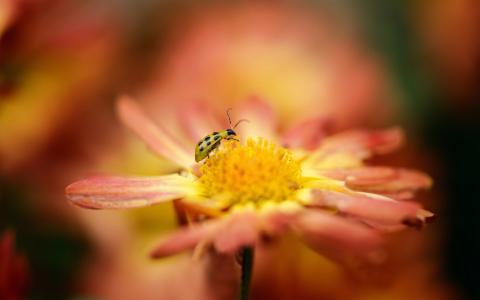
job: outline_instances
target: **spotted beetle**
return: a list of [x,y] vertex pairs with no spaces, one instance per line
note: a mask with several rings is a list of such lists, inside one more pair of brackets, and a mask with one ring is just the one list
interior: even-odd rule
[[197,143],[195,150],[195,161],[199,162],[209,156],[209,154],[219,146],[222,140],[234,140],[239,141],[236,132],[232,129],[235,129],[240,123],[245,121],[248,122],[248,120],[244,119],[239,120],[236,124],[232,127],[231,119],[229,114],[230,108],[226,112],[230,126],[230,128],[223,130],[214,132],[206,136]]

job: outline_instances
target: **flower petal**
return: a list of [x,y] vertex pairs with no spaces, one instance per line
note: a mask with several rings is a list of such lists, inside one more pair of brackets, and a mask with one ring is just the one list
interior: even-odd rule
[[346,181],[346,185],[350,188],[357,190],[360,190],[368,192],[383,193],[396,193],[412,191],[429,188],[432,184],[431,178],[427,175],[421,172],[412,170],[400,169],[396,169],[393,175],[389,178],[384,178],[384,180],[375,181],[365,176],[354,176],[356,175],[347,176]]
[[318,147],[320,143],[327,134],[329,128],[331,124],[330,120],[323,117],[318,117],[313,119],[307,120],[300,123],[287,130],[284,134],[282,138],[282,144],[290,148],[303,148],[308,150],[312,150]]
[[212,132],[228,128],[227,120],[225,115],[225,122],[220,122],[215,116],[211,107],[208,103],[200,101],[192,101],[192,102],[178,107],[180,108],[179,113],[178,111],[181,120],[180,124],[183,128],[192,141],[197,142],[204,137]]
[[[235,110],[235,115],[239,115],[239,118],[244,118],[248,120],[249,124],[242,124],[236,131],[240,133],[241,136],[248,137],[263,137],[270,140],[277,141],[277,136],[276,132],[277,128],[277,120],[276,115],[272,107],[268,103],[257,97],[253,97],[241,102]],[[233,123],[235,124],[236,120],[232,120]]]
[[170,175],[154,177],[111,177],[101,176],[93,177],[72,183],[66,189],[66,196],[75,204],[84,208],[101,209],[111,209],[140,207],[147,206],[183,197],[192,193],[193,184],[190,180],[179,175]]
[[193,153],[189,153],[181,144],[164,129],[156,124],[148,117],[137,103],[128,96],[121,96],[117,103],[117,108],[118,114],[123,123],[141,138],[145,141],[148,146],[156,153],[174,162],[183,167],[188,168],[193,164]]
[[417,219],[422,210],[420,205],[414,202],[396,201],[382,196],[364,193],[355,193],[347,194],[338,192],[315,190],[313,194],[312,204],[321,206],[332,207],[343,213],[353,216],[357,218],[377,222],[382,224],[395,225],[401,224],[407,219]]
[[347,179],[352,180],[366,184],[374,184],[383,183],[395,177],[396,172],[394,168],[386,167],[368,166],[363,167],[355,168],[322,169],[318,168],[309,170],[311,175],[318,176],[324,176],[338,180],[346,181]]
[[356,253],[361,255],[368,254],[375,250],[378,250],[382,242],[380,235],[376,231],[356,222],[320,211],[310,210],[298,216],[292,227],[300,237],[311,247],[318,252],[331,256],[335,256],[335,253],[343,253],[347,252]]
[[221,220],[213,220],[206,222],[200,223],[178,230],[167,236],[162,238],[162,239],[153,249],[150,253],[151,258],[161,258],[179,253],[186,250],[192,249],[202,241],[210,239],[218,230],[218,229],[221,224]]
[[384,154],[392,151],[399,147],[403,141],[403,133],[401,129],[397,128],[392,128],[386,130],[368,131],[356,130],[350,131],[335,135],[325,139],[321,145],[305,162],[307,166],[327,169],[338,168],[359,167],[362,161],[376,154]]
[[29,271],[29,265],[25,256],[16,252],[15,247],[15,235],[13,231],[8,229],[0,235],[0,299],[25,299],[25,291],[26,291],[30,280]]
[[234,253],[243,246],[253,246],[258,238],[257,219],[255,212],[241,212],[239,213],[235,213],[226,219],[224,221],[221,228],[214,238],[214,245],[216,250],[220,253]]
[[15,239],[13,231],[8,230],[0,235],[0,284],[4,282],[4,281],[8,279],[10,269],[12,262],[14,258],[14,239]]
[[291,225],[295,220],[298,216],[299,212],[286,213],[277,209],[273,209],[265,213],[264,211],[261,221],[263,222],[261,224],[262,232],[270,236],[279,236],[288,231]]
[[409,200],[413,198],[414,198],[415,194],[413,191],[402,191],[404,192],[392,193],[388,193],[382,192],[381,194],[389,198],[400,201]]
[[304,174],[315,177],[326,177],[345,182],[345,186],[351,189],[360,191],[378,193],[388,196],[395,199],[409,199],[413,197],[416,190],[429,188],[432,184],[431,178],[424,173],[418,171],[403,169],[399,169],[388,167],[375,167],[368,166],[364,167],[331,169],[312,168],[304,167]]
[[418,230],[422,229],[426,223],[430,223],[434,221],[436,219],[436,215],[433,213],[427,210],[422,209],[418,211],[417,215],[413,217],[409,217],[405,218],[402,222],[402,224],[408,226],[408,227],[412,227]]

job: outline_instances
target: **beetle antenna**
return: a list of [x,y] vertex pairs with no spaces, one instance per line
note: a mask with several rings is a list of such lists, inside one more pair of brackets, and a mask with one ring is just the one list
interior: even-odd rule
[[247,119],[242,119],[238,121],[233,127],[234,130],[241,122],[245,122],[249,123],[250,121]]
[[226,111],[226,112],[228,119],[230,127],[230,129],[232,125],[231,118],[229,112],[230,110],[231,112],[232,108],[228,108]]

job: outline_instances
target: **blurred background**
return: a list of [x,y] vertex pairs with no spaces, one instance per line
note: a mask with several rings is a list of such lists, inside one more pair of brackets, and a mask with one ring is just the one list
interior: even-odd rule
[[408,144],[397,153],[378,159],[379,163],[418,168],[431,174],[435,182],[433,190],[419,195],[418,200],[438,215],[437,221],[421,232],[406,231],[389,238],[389,259],[386,265],[376,270],[339,267],[295,243],[281,243],[255,271],[252,299],[480,299],[478,254],[480,249],[480,185],[477,181],[480,162],[480,3],[475,0],[384,1],[380,0],[271,1],[65,0],[0,0],[0,298],[12,299],[165,299],[165,289],[174,290],[188,286],[188,274],[180,274],[175,284],[162,284],[189,255],[152,262],[146,255],[155,238],[177,227],[170,204],[127,211],[86,211],[70,205],[64,197],[64,187],[74,180],[96,173],[155,175],[174,170],[174,166],[152,155],[141,142],[120,125],[114,111],[115,98],[122,93],[134,95],[159,118],[175,118],[174,107],[201,102],[222,111],[233,103],[254,95],[267,99],[278,112],[284,126],[304,118],[320,114],[333,120],[334,131],[351,128],[399,125],[407,131]]

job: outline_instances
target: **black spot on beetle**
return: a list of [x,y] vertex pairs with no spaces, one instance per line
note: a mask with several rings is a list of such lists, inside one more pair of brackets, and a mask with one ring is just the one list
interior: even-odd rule
[[199,151],[202,152],[204,148],[202,146],[201,148],[200,146]]
[[218,141],[221,137],[218,135],[217,135],[214,137],[215,141]]
[[200,146],[201,145],[203,141],[199,141],[197,145]]
[[204,140],[206,141],[209,141],[211,137],[210,136],[207,136],[207,138],[206,136]]
[[216,132],[211,133],[214,135],[218,135],[218,132],[214,131]]
[[236,135],[236,133],[231,129],[227,129],[228,136],[229,135]]
[[206,145],[209,146],[211,145],[211,142],[207,142]]

